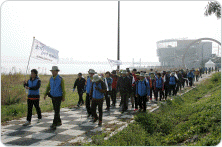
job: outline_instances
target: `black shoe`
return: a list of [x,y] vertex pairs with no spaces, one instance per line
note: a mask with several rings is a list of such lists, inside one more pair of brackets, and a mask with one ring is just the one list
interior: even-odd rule
[[57,126],[61,126],[63,124],[60,122],[55,125]]
[[89,118],[91,115],[92,114],[88,114],[87,118]]
[[101,126],[102,126],[102,121],[99,121],[98,125]]
[[79,106],[81,105],[77,104],[78,107],[81,107]]
[[54,124],[53,123],[50,127],[50,129],[55,130],[56,130],[56,125]]
[[138,112],[141,112],[142,110],[143,109],[139,109]]
[[93,123],[95,123],[98,119],[99,118],[94,118]]

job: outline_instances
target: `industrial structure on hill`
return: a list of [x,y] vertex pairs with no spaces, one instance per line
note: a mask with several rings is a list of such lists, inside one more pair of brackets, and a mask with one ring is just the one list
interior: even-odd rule
[[[169,39],[167,40],[162,40],[157,42],[157,56],[159,57],[159,61],[161,64],[161,66],[178,68],[182,68],[183,67],[182,58],[185,52],[186,47],[195,40],[193,39]],[[186,68],[196,68],[203,67],[205,63],[211,59],[212,57],[212,42],[206,41],[205,42],[201,41],[192,45],[189,49],[185,56],[185,60],[184,61]]]

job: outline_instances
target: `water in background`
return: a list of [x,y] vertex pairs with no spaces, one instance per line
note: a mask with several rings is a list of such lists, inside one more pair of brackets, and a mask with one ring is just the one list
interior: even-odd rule
[[[110,71],[117,69],[117,66],[115,66],[111,67],[110,64],[59,64],[56,66],[58,66],[60,70],[60,74],[78,74],[79,72],[84,73],[88,73],[89,68],[90,69],[94,69],[96,72],[101,73],[105,73],[106,71]],[[26,64],[22,63],[18,64],[8,64],[6,65],[2,64],[1,67],[1,73],[9,74],[10,72],[13,73],[20,73],[24,74],[26,73],[27,63]],[[50,71],[53,65],[51,64],[43,64],[33,63],[29,65],[29,69],[27,73],[30,74],[30,70],[35,68],[36,69],[38,70],[39,74],[46,74],[48,75],[52,73]],[[132,66],[128,64],[124,65],[124,64],[120,66],[120,69],[125,69],[131,67],[133,67]],[[152,64],[148,64],[150,65],[149,66],[153,66],[158,65],[158,63],[154,63]],[[148,66],[149,65],[146,65],[141,64],[141,67]]]

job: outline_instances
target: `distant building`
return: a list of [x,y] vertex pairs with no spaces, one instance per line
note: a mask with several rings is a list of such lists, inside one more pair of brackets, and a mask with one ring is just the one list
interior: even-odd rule
[[[157,56],[159,57],[159,61],[161,64],[161,66],[165,66],[173,68],[182,68],[183,66],[182,59],[183,55],[185,52],[186,47],[195,40],[193,39],[170,39],[166,40],[162,40],[157,42]],[[212,50],[212,42],[204,42],[200,41],[200,42],[193,44],[188,50],[186,54],[184,62],[187,69],[188,68],[198,68],[204,66],[207,61],[211,58]]]

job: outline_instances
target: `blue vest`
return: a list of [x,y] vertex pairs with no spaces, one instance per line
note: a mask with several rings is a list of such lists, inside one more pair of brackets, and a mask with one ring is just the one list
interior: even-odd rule
[[86,93],[88,93],[89,95],[90,91],[92,85],[92,82],[90,80],[90,76],[87,80],[86,89]]
[[172,76],[170,76],[169,85],[176,85],[176,77]]
[[51,87],[50,94],[54,97],[61,97],[62,95],[62,89],[61,84],[62,76],[61,78],[58,74],[55,79],[52,77],[50,79],[50,89]]
[[140,79],[137,83],[137,86],[136,93],[141,96],[149,95],[148,92],[148,85],[146,84],[148,84],[145,80],[145,78],[142,82]]
[[189,72],[187,76],[189,78],[194,78],[194,74],[191,72]]
[[[35,78],[32,82],[32,80],[28,80],[28,87],[32,88],[33,87],[37,86],[37,84],[39,80],[39,78]],[[39,89],[37,90],[29,90],[28,95],[39,95]]]
[[102,87],[101,83],[98,83],[98,86],[95,82],[93,85],[93,93],[92,98],[98,99],[102,99],[104,96],[104,94],[95,89],[95,87],[99,87],[97,88],[102,89]]
[[161,77],[160,78],[156,78],[156,88],[162,88],[163,86],[163,81]]

